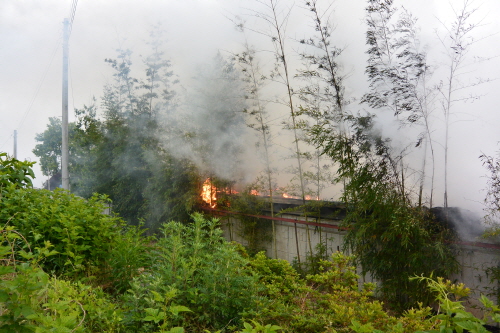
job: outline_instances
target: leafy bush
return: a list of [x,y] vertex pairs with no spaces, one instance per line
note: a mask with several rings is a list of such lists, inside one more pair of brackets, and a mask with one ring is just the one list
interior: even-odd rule
[[12,226],[25,239],[16,250],[32,248],[36,255],[48,243],[53,254],[41,262],[45,271],[72,278],[97,277],[97,282],[115,292],[122,292],[127,289],[132,278],[149,265],[148,245],[150,239],[142,236],[143,230],[138,227],[126,227],[124,222],[119,218],[104,214],[110,203],[109,199],[105,196],[95,194],[88,200],[78,197],[60,189],[53,191],[31,189],[32,166],[32,162],[22,162],[9,158],[2,159],[7,155],[2,153],[0,157],[0,179],[2,191],[0,198],[0,224]]
[[[437,313],[426,320],[428,328],[424,330],[423,329],[407,331],[401,321],[391,327],[388,327],[386,332],[404,332],[427,333],[451,333],[456,332],[485,333],[490,332],[484,327],[487,322],[500,322],[500,308],[483,295],[480,299],[482,304],[487,311],[483,319],[479,319],[465,309],[460,300],[469,295],[470,289],[466,288],[464,284],[453,284],[451,281],[440,278],[435,279],[427,277],[421,276],[412,278],[412,280],[426,283],[429,290],[435,295],[435,299],[439,304]],[[352,324],[350,327],[355,333],[385,333],[381,330],[375,329],[371,323],[362,324],[356,320],[352,320]],[[412,313],[408,313],[405,318],[411,317]]]
[[119,237],[123,223],[121,219],[104,214],[108,201],[105,196],[95,195],[87,200],[75,196],[63,190],[50,191],[22,188],[11,190],[5,194],[0,202],[0,223],[13,225],[24,236],[33,249],[43,247],[44,243],[49,242],[57,253],[45,259],[43,263],[44,270],[69,276],[83,276],[93,273],[96,269],[101,267],[111,248],[114,240]]
[[38,255],[15,248],[24,237],[10,227],[0,229],[0,238],[2,245],[0,249],[0,260],[3,264],[0,268],[0,332],[37,332],[41,333],[50,332],[119,332],[121,328],[121,312],[116,307],[100,289],[51,277],[41,269],[38,263],[43,257],[55,255],[49,243],[38,250]]
[[0,195],[4,192],[7,187],[15,186],[15,188],[24,187],[32,187],[32,178],[34,178],[34,174],[31,168],[35,163],[25,161],[23,162],[13,158],[9,158],[7,154],[0,152]]
[[124,226],[121,232],[113,239],[108,253],[105,258],[105,266],[99,275],[101,284],[105,287],[107,291],[116,294],[120,294],[125,292],[130,288],[133,278],[139,275],[151,266],[153,259],[150,252],[151,248],[150,244],[154,239],[144,235],[144,230],[139,226]]
[[433,273],[439,276],[447,276],[458,271],[460,266],[450,245],[451,233],[432,219],[424,208],[412,202],[411,192],[405,182],[405,170],[402,166],[402,156],[395,155],[389,141],[374,129],[374,115],[358,116],[344,118],[350,130],[345,133],[323,133],[317,128],[315,142],[323,147],[325,154],[331,157],[339,164],[336,181],[345,185],[342,198],[347,207],[343,225],[347,230],[344,247],[355,255],[356,264],[362,268],[364,273],[369,273],[381,283],[380,289],[385,300],[391,303],[392,307],[400,312],[418,306],[419,301],[428,305],[432,298],[427,289],[423,288],[409,278],[422,274],[429,276]]
[[[224,240],[217,220],[206,220],[199,214],[194,214],[194,223],[186,225],[176,222],[171,222],[164,225],[159,236],[153,254],[153,266],[136,278],[130,290],[124,297],[124,302],[129,309],[125,323],[139,332],[146,332],[159,328],[160,322],[151,325],[151,320],[144,324],[144,312],[164,312],[165,320],[172,326],[183,326],[190,331],[202,331],[206,329],[233,330],[242,325],[242,315],[255,307],[258,289],[257,280],[246,267],[248,261],[238,252],[236,247]],[[190,310],[181,316],[167,309],[175,309],[176,306],[182,306]],[[171,295],[163,300],[159,300],[166,295]]]
[[[143,230],[137,227],[124,228],[122,219],[102,214],[108,199],[97,194],[87,201],[63,191],[50,192],[30,189],[29,164],[12,160],[1,160],[2,189],[0,204],[0,332],[147,332],[182,333],[185,326],[188,331],[203,332],[214,329],[225,332],[275,332],[282,329],[291,332],[453,332],[485,332],[482,320],[465,311],[458,298],[467,295],[466,287],[422,276],[409,282],[421,287],[421,281],[427,282],[430,287],[429,295],[435,295],[442,311],[433,317],[429,308],[410,309],[398,317],[391,316],[371,293],[375,285],[367,284],[360,290],[352,258],[336,253],[328,260],[317,260],[311,254],[309,270],[317,273],[303,277],[286,261],[267,258],[262,252],[249,259],[242,247],[225,241],[216,220],[206,220],[199,214],[192,215],[194,222],[186,225],[176,222],[165,223],[158,238],[143,237]],[[100,283],[115,293],[127,292],[114,304],[103,289],[82,283],[91,281]],[[500,309],[484,296],[483,305],[490,310],[489,319],[500,323]],[[50,277],[44,269],[59,275]],[[398,226],[392,224],[387,232]],[[399,280],[408,275],[406,270]],[[64,281],[68,276],[74,281]]]
[[358,282],[359,277],[355,272],[355,268],[351,265],[353,257],[347,257],[339,253],[334,253],[329,261],[321,260],[318,264],[321,273],[309,275],[304,280],[285,260],[268,259],[261,252],[251,263],[251,267],[260,277],[260,281],[267,289],[260,294],[269,302],[261,304],[257,313],[252,313],[253,319],[278,325],[288,332],[352,332],[352,321],[356,320],[362,325],[369,323],[373,329],[387,329],[399,324],[403,327],[405,332],[412,332],[418,329],[428,328],[431,324],[424,319],[430,314],[430,308],[412,310],[399,318],[389,315],[384,308],[383,304],[375,299],[372,294],[374,284],[365,284],[363,288],[359,291]]

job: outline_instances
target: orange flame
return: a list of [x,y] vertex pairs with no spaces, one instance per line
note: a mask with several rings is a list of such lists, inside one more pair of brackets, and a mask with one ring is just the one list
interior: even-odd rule
[[250,194],[255,196],[259,196],[260,194],[257,190],[253,189],[250,191]]
[[[287,194],[288,193],[282,193],[282,197],[285,198],[297,199],[301,199],[301,197]],[[307,195],[303,198],[306,200],[319,200],[319,197],[312,197],[311,195]]]
[[207,178],[203,184],[202,189],[201,197],[203,201],[210,205],[211,208],[215,208],[217,199],[216,192],[216,187],[211,183],[210,178]]

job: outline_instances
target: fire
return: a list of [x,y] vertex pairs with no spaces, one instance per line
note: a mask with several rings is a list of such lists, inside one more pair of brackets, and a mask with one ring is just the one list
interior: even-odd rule
[[210,178],[207,178],[204,183],[203,183],[201,196],[203,201],[210,205],[211,208],[215,208],[216,206],[217,197],[216,192],[216,188],[211,182]]
[[[300,199],[302,198],[298,196],[296,196],[290,195],[286,193],[283,193],[282,196],[283,198]],[[303,198],[306,200],[319,200],[319,197],[312,197],[311,195],[307,195]]]
[[250,191],[250,194],[255,196],[259,196],[260,194],[257,190],[253,189]]
[[284,198],[299,199],[300,199],[300,197],[287,194],[288,193],[283,193],[282,196]]

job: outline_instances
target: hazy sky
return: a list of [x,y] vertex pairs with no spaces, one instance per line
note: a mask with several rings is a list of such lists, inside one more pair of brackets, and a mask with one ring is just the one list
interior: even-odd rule
[[[267,29],[250,13],[261,8],[255,1],[247,0],[79,0],[70,41],[70,79],[69,97],[70,121],[74,118],[71,110],[90,103],[93,96],[101,97],[104,84],[111,80],[112,71],[103,59],[115,57],[117,48],[131,49],[139,56],[151,26],[160,22],[167,33],[168,57],[172,60],[173,68],[182,83],[189,81],[198,65],[213,57],[218,49],[223,53],[240,51],[243,36],[234,29],[229,17],[240,16],[246,20],[248,25],[258,29]],[[13,154],[13,131],[18,130],[18,158],[37,161],[33,153],[35,133],[44,132],[49,117],[61,116],[62,21],[69,15],[72,0],[0,0],[0,150]],[[485,172],[478,157],[481,153],[494,154],[500,140],[499,81],[493,81],[471,92],[484,95],[479,101],[457,108],[451,133],[450,162],[450,204],[477,209],[484,196]],[[365,0],[318,0],[324,7],[331,3],[336,10],[333,16],[337,26],[335,43],[346,48],[342,62],[349,75],[346,86],[350,96],[359,99],[367,85],[364,73],[366,47],[364,38],[365,26],[363,21]],[[452,7],[459,8],[463,0],[399,0],[417,16],[422,27],[422,44],[427,45],[437,73],[444,68],[446,62],[434,30],[443,31],[438,19],[448,24],[453,14]],[[496,20],[500,15],[500,0],[482,0],[477,15],[477,20],[483,20],[476,37],[493,35],[478,43],[472,55],[491,57],[500,54],[500,27]],[[311,24],[301,1],[282,0],[281,4],[286,7],[294,6],[288,28],[290,52],[297,50],[292,41],[309,35]],[[485,64],[472,64],[468,78],[481,77],[495,79],[500,77],[500,57]],[[396,144],[410,142],[413,138],[405,137],[406,131],[396,131],[391,121],[393,115],[383,114],[379,117],[385,121],[380,128],[394,137]],[[248,35],[257,48],[269,49],[266,38]],[[436,140],[441,136],[440,110],[436,110],[435,122]],[[38,168],[35,168],[37,177],[35,183],[38,187],[45,180]],[[437,205],[442,203],[440,188],[436,188]],[[437,176],[442,179],[442,172],[437,169]],[[358,110],[366,110],[366,106],[358,106]]]

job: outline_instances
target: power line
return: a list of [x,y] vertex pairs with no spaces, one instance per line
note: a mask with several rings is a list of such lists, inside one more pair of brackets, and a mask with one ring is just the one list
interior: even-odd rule
[[68,58],[69,79],[71,83],[70,88],[71,86],[71,93],[73,109],[74,111],[75,109],[74,100],[75,102],[74,96],[73,83],[72,79],[73,77],[71,67],[71,60]]
[[74,19],[75,18],[78,1],[79,0],[73,0],[72,3],[71,10],[70,8],[69,21],[69,35],[71,35],[72,27]]
[[13,134],[11,134],[7,139],[0,147],[0,151],[3,151],[3,149],[8,142],[13,138]]
[[60,44],[61,37],[60,35],[57,41],[49,63],[46,68],[39,82],[35,92],[32,98],[31,99],[27,109],[24,114],[18,126],[17,125],[17,129],[20,129],[23,125],[32,108],[40,90],[42,85],[44,82],[52,63],[56,53],[59,48]]

